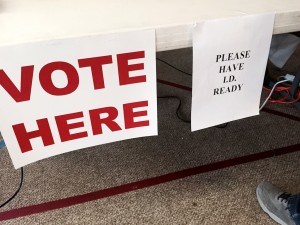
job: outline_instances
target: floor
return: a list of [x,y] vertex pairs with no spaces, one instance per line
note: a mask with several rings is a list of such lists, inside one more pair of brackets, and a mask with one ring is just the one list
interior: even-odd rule
[[[276,224],[261,209],[256,199],[255,189],[262,180],[269,180],[288,192],[296,193],[300,191],[300,140],[299,136],[300,126],[300,111],[291,105],[267,104],[266,108],[260,115],[232,122],[225,128],[214,127],[191,133],[190,124],[182,121],[175,115],[179,101],[175,98],[158,98],[158,116],[159,136],[141,138],[97,146],[60,155],[24,167],[24,182],[20,193],[7,205],[0,209],[0,220],[2,225],[67,224],[182,224],[220,224],[267,225]],[[178,71],[161,61],[157,61],[158,96],[178,96],[183,103],[178,114],[186,120],[190,120],[191,84],[191,76]],[[19,185],[20,171],[14,169],[6,148],[0,149],[0,203],[9,198]],[[175,66],[188,73],[192,71],[192,50],[191,48],[158,53],[157,57]]]

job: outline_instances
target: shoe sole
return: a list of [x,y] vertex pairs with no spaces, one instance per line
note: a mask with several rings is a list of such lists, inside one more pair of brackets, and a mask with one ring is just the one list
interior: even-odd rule
[[275,214],[271,213],[263,203],[260,198],[259,193],[258,195],[258,190],[256,190],[256,193],[258,201],[260,205],[264,212],[266,212],[273,220],[282,225],[290,225],[292,224],[288,224],[283,221],[278,217]]

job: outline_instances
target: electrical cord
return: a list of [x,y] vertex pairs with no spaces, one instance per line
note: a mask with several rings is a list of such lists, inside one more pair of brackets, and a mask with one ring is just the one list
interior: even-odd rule
[[176,67],[161,59],[157,58],[155,59],[167,65],[176,70],[189,76],[192,76],[192,74],[186,72]]
[[282,81],[277,81],[279,82],[275,83],[271,91],[266,99],[260,107],[259,110],[263,110],[262,109],[266,104],[270,98],[274,91],[277,86],[278,85],[285,82],[289,82],[289,80],[280,80]]
[[220,129],[225,128],[228,126],[229,122],[215,126],[217,128],[222,128]]
[[[176,114],[178,118],[179,119],[184,122],[187,123],[191,123],[191,121],[189,120],[187,120],[183,118],[179,115],[179,111],[181,106],[181,99],[179,97],[175,96],[162,96],[157,98],[171,98],[179,100],[179,104],[176,110]],[[159,58],[156,58],[156,60],[161,62],[180,72],[189,76],[192,76],[192,74],[186,72],[178,68],[163,60]],[[218,128],[226,128],[228,124],[229,123],[225,123],[223,124],[221,124],[214,127]]]
[[182,118],[179,113],[180,107],[181,109],[182,102],[180,98],[176,96],[160,96],[157,98],[166,99],[170,98],[172,99],[176,99],[180,102],[179,103],[176,110],[176,115],[178,118],[179,119],[184,122],[187,123],[191,123],[191,121],[186,119]]
[[[297,96],[295,100],[291,101],[285,101],[289,96],[289,91],[291,87],[291,85],[287,85],[287,87],[279,87],[275,89],[272,89],[272,90],[267,98],[263,104],[261,105],[259,110],[260,110],[265,106],[268,101],[271,103],[289,104],[293,104],[298,102],[300,99],[300,91],[297,92],[296,96]],[[287,93],[286,94],[283,98],[275,100],[271,100],[270,98],[274,91],[281,92],[279,91],[283,91]],[[178,68],[163,60],[159,58],[156,58],[156,60],[161,62],[182,73],[187,75],[192,76],[192,74],[186,72]],[[281,76],[278,78],[284,78],[286,79],[284,80],[279,80],[273,87],[275,86],[275,88],[278,84],[290,81],[292,81],[287,79],[286,78],[285,76]],[[226,127],[228,123],[220,125],[216,126],[220,128]],[[264,87],[262,88],[269,89],[265,87]]]
[[[186,123],[189,123],[190,125],[191,121],[192,120],[188,120],[181,117],[179,113],[180,107],[181,109],[182,102],[180,98],[176,96],[159,96],[158,98],[164,99],[162,98],[169,99],[167,98],[171,99],[169,98],[173,99],[177,99],[179,102],[179,103],[176,110],[176,114],[177,118]],[[225,123],[223,124],[221,124],[214,127],[218,128],[226,128],[228,124],[229,123]]]
[[0,209],[1,208],[3,207],[15,198],[19,192],[22,186],[24,177],[23,167],[21,167],[20,170],[21,173],[20,182],[18,189],[16,191],[10,198],[0,205]]

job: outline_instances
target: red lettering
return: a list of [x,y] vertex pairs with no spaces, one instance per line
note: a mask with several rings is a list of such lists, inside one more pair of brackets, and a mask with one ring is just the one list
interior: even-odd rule
[[138,127],[149,126],[149,120],[140,121],[136,122],[135,123],[134,118],[143,116],[147,116],[147,112],[146,110],[142,111],[135,111],[134,113],[134,109],[136,108],[148,106],[148,101],[142,101],[140,102],[136,102],[125,104],[123,105],[124,115],[125,129],[135,128]]
[[80,68],[85,67],[90,67],[91,69],[93,79],[94,87],[95,90],[105,88],[105,86],[103,74],[103,65],[106,64],[111,64],[112,62],[112,57],[110,54],[109,56],[95,57],[93,58],[79,59],[78,62]]
[[25,66],[21,68],[21,84],[20,91],[19,91],[7,75],[3,70],[0,70],[0,84],[15,101],[18,102],[26,101],[30,100],[31,94],[33,75],[34,66],[32,65],[30,66]]
[[138,52],[132,52],[128,53],[120,54],[117,55],[118,66],[119,76],[119,81],[120,85],[126,85],[136,83],[146,82],[146,76],[144,75],[130,77],[130,73],[131,71],[142,70],[144,69],[144,65],[143,63],[133,64],[128,65],[128,61],[134,59],[144,58],[145,57],[145,53],[144,51],[140,51]]
[[14,131],[22,153],[28,152],[28,151],[32,150],[32,146],[30,142],[30,139],[34,138],[41,137],[43,142],[44,146],[46,146],[54,144],[54,142],[50,127],[47,119],[45,118],[43,119],[37,120],[38,129],[34,131],[28,132],[27,132],[25,128],[24,123],[18,124],[12,126]]
[[[102,126],[104,124],[112,131],[114,132],[115,131],[121,130],[121,127],[114,121],[117,117],[118,115],[118,111],[116,108],[112,107],[104,107],[106,108],[102,108],[91,110],[89,112],[91,121],[92,129],[94,135],[101,134],[103,133]],[[108,114],[107,117],[103,118],[101,118],[102,113],[103,114]]]
[[63,142],[81,138],[89,136],[88,135],[86,131],[82,132],[75,133],[71,134],[70,131],[72,129],[83,127],[84,127],[84,122],[68,123],[68,120],[80,118],[84,117],[83,116],[83,112],[77,112],[69,114],[57,116],[55,118],[59,133],[61,141]]
[[[71,64],[64,62],[53,62],[43,66],[39,74],[39,77],[42,88],[47,92],[52,95],[56,95],[57,96],[70,94],[76,90],[79,84],[79,77],[77,71]],[[62,70],[65,74],[67,77],[68,82],[66,86],[62,88],[59,88],[54,85],[52,81],[52,73],[57,70]]]

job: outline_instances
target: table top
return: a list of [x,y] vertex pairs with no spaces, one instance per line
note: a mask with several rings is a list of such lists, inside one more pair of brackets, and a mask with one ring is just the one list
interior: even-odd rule
[[31,42],[42,40],[49,40],[98,34],[128,31],[132,30],[151,29],[156,29],[156,35],[157,51],[161,51],[188,47],[192,47],[192,28],[195,23],[205,20],[271,12],[276,12],[274,30],[274,34],[300,31],[300,0],[268,0],[264,1],[258,0],[208,0],[151,0],[84,0],[0,0],[0,46]]

